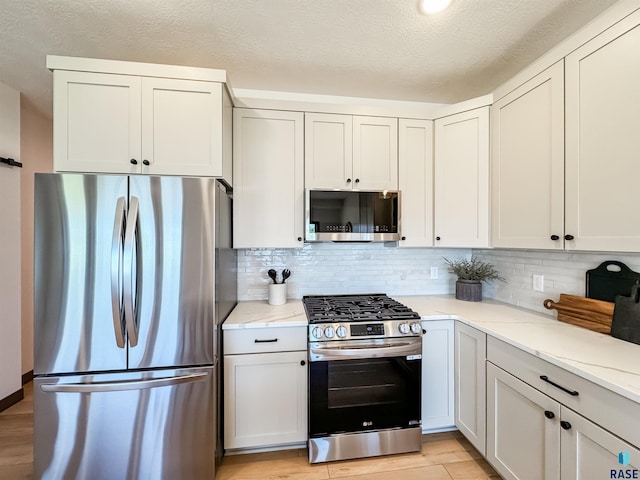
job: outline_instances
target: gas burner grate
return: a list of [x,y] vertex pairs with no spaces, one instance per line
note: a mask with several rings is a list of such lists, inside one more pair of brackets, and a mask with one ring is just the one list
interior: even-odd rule
[[338,322],[358,322],[413,319],[419,319],[419,315],[409,308],[384,294],[368,294],[364,295],[307,296],[302,297],[309,323]]

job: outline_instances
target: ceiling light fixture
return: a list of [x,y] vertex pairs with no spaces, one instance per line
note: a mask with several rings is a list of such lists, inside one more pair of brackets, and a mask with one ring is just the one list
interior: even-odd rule
[[419,10],[424,14],[434,14],[440,12],[445,9],[450,5],[452,0],[419,0]]

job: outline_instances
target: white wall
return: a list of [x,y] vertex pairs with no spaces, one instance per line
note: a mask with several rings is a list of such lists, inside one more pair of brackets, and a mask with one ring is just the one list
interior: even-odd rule
[[[406,249],[387,246],[383,243],[320,243],[306,245],[300,249],[247,249],[238,251],[238,300],[267,300],[269,279],[266,272],[271,268],[276,269],[280,278],[283,267],[292,270],[288,292],[289,298],[299,298],[308,294],[371,293],[385,293],[390,295],[437,294],[453,293],[455,278],[448,273],[442,257],[455,258],[471,254],[469,249],[438,249],[434,248]],[[439,267],[439,279],[431,279],[431,266]]]
[[[0,164],[0,201],[2,205],[0,211],[0,400],[22,389],[20,360],[21,356],[21,300],[20,233],[20,168]],[[0,157],[10,158],[20,162],[20,93],[0,82]]]
[[[474,250],[473,254],[485,261],[490,261],[507,281],[506,283],[496,282],[487,283],[483,288],[483,294],[487,297],[554,316],[556,310],[546,310],[543,306],[543,301],[548,298],[557,301],[561,293],[584,296],[586,271],[595,268],[605,260],[615,260],[623,262],[632,270],[640,273],[640,254],[584,253],[520,250]],[[532,288],[532,277],[533,273],[544,275],[544,292],[534,292]]]
[[[280,276],[283,267],[291,270],[288,293],[289,298],[300,298],[306,294],[384,293],[391,295],[453,294],[455,287],[455,276],[448,273],[443,257],[451,258],[468,257],[472,254],[494,264],[507,283],[489,282],[483,286],[483,296],[556,317],[555,312],[544,308],[543,301],[548,298],[558,300],[560,293],[585,295],[585,271],[596,267],[605,260],[619,260],[635,271],[640,272],[640,254],[580,253],[522,250],[418,249],[404,249],[391,247],[378,243],[345,244],[321,243],[305,245],[302,249],[247,249],[238,251],[238,294],[241,301],[267,299],[268,269],[275,268]],[[534,292],[532,288],[533,273],[544,275],[544,292]],[[439,267],[439,279],[430,279],[431,266]]]
[[52,120],[44,115],[23,99],[21,103],[21,153],[23,163],[21,189],[22,285],[22,365],[21,370],[23,374],[33,370],[34,361],[33,354],[33,321],[34,281],[33,277],[34,267],[33,263],[34,253],[34,172],[51,172],[53,163],[53,130]]

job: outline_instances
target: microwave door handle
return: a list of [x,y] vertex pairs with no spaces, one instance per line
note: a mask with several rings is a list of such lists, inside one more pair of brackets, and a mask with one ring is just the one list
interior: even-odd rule
[[138,221],[139,203],[138,197],[130,197],[129,211],[127,217],[124,246],[124,261],[123,259],[124,283],[123,294],[124,300],[125,320],[130,347],[135,347],[138,342],[138,325],[136,320],[135,297],[136,266],[135,249],[137,225]]
[[421,355],[421,343],[407,343],[402,345],[391,346],[387,345],[369,346],[358,348],[334,348],[328,347],[310,348],[309,352],[312,361],[335,360],[349,358],[349,359],[370,358],[396,357],[400,356]]
[[112,240],[111,255],[111,290],[112,312],[114,331],[117,345],[120,349],[125,347],[125,335],[123,321],[123,312],[120,301],[121,297],[122,249],[121,249],[125,216],[125,197],[119,197],[116,203],[116,207]]

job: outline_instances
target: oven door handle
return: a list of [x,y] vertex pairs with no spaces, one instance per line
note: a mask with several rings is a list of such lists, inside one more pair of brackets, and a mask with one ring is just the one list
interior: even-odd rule
[[349,347],[345,348],[335,347],[310,347],[309,351],[310,361],[321,361],[351,359],[378,358],[391,357],[414,356],[416,360],[421,358],[421,342],[413,342],[394,345],[383,344],[379,345],[371,345],[360,347]]

